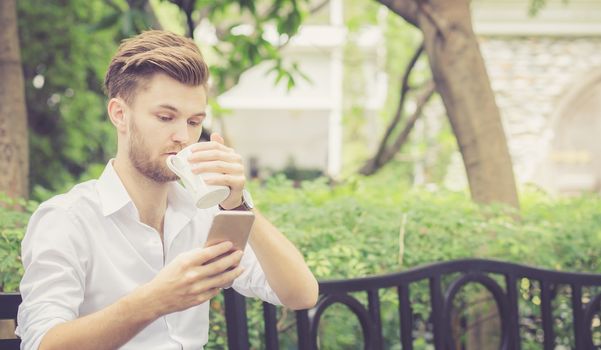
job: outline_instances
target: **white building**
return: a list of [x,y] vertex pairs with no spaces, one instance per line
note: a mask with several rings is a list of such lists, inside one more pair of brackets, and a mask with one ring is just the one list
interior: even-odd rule
[[[329,23],[303,25],[298,33],[284,49],[282,53],[285,63],[297,62],[300,70],[310,79],[295,79],[296,85],[289,92],[285,83],[274,85],[276,72],[269,73],[272,64],[264,63],[250,69],[242,75],[239,84],[219,97],[218,102],[222,107],[231,111],[223,120],[224,132],[230,139],[233,147],[248,161],[247,168],[258,168],[264,174],[270,170],[280,170],[293,164],[296,168],[317,170],[332,177],[339,175],[342,163],[342,133],[343,49],[347,32],[343,22],[343,0],[331,0],[326,11],[329,15]],[[376,112],[383,102],[382,84],[381,75],[373,74],[375,67],[364,67],[368,84],[381,86],[365,103]],[[362,49],[375,51],[381,43],[381,36],[370,33],[373,40]]]

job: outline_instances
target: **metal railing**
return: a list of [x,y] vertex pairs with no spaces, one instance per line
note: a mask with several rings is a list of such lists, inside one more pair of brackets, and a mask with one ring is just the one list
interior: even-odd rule
[[[472,283],[478,283],[490,292],[497,306],[500,320],[500,349],[519,350],[521,346],[520,332],[518,283],[523,277],[540,283],[540,313],[544,335],[544,350],[555,349],[555,336],[553,324],[552,301],[557,295],[558,286],[569,285],[575,350],[594,349],[591,328],[594,316],[600,312],[601,294],[593,295],[588,302],[583,303],[583,288],[601,286],[601,275],[552,271],[503,262],[477,259],[470,259],[437,263],[391,274],[346,280],[320,281],[320,299],[313,309],[296,311],[296,330],[299,349],[318,349],[318,331],[321,317],[330,306],[339,303],[346,305],[358,318],[362,330],[365,349],[384,349],[383,342],[379,291],[383,289],[396,288],[398,299],[400,341],[403,350],[413,350],[413,312],[410,300],[410,286],[421,281],[428,281],[433,343],[436,349],[455,349],[452,333],[451,317],[454,301],[462,287]],[[247,350],[249,346],[245,302],[245,298],[230,289],[225,294],[226,322],[230,349]],[[276,313],[276,307],[263,302],[265,344],[267,350],[279,349]],[[351,293],[362,292],[367,293],[367,305],[363,304]],[[443,288],[443,277],[456,274],[460,275]],[[498,275],[504,279],[505,288],[489,275]]]
[[[429,294],[433,342],[436,349],[456,349],[452,337],[451,316],[455,299],[462,288],[471,283],[478,283],[489,291],[497,305],[500,321],[500,349],[521,350],[518,284],[523,277],[538,282],[540,286],[540,310],[545,350],[555,348],[552,302],[555,297],[559,286],[569,286],[573,327],[573,337],[576,350],[594,349],[591,329],[594,317],[601,311],[601,292],[583,301],[583,288],[601,287],[601,275],[551,271],[498,261],[470,259],[437,263],[386,275],[344,280],[320,281],[320,299],[313,309],[296,311],[296,329],[299,349],[317,349],[319,324],[323,314],[331,305],[344,304],[357,316],[362,330],[365,349],[384,349],[380,304],[380,289],[395,288],[398,296],[400,342],[404,350],[413,350],[413,312],[410,300],[410,286],[426,280],[429,285]],[[246,310],[246,299],[231,289],[225,291],[225,313],[229,348],[240,350],[250,349]],[[263,302],[264,334],[264,343],[267,350],[280,349],[277,328],[276,306]],[[0,293],[0,319],[15,319],[21,298],[17,293]],[[1,339],[0,349],[18,349],[20,341],[16,339]],[[350,293],[367,293],[367,306]],[[442,279],[450,275],[456,278],[443,287]],[[501,276],[506,286],[501,286],[491,275]]]

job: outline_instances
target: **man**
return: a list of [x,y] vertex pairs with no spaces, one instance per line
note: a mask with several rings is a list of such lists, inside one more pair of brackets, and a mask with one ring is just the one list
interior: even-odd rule
[[[105,86],[109,100],[107,108],[109,117],[117,132],[118,148],[116,157],[109,162],[100,178],[77,185],[69,192],[42,203],[31,219],[21,248],[25,272],[20,288],[23,299],[18,316],[18,332],[24,349],[201,349],[208,339],[208,301],[224,287],[231,285],[240,293],[294,309],[309,308],[315,304],[317,297],[317,283],[297,249],[253,207],[244,188],[245,180],[241,157],[216,134],[211,135],[211,141],[196,144],[190,159],[196,173],[210,172],[223,174],[206,181],[210,184],[229,186],[232,194],[217,207],[199,210],[166,165],[166,158],[198,140],[206,110],[208,69],[199,50],[191,40],[164,31],[148,31],[122,43],[110,64],[105,80]],[[204,248],[213,215],[219,210],[254,210],[256,218],[246,250],[225,254],[233,248],[230,241]]]

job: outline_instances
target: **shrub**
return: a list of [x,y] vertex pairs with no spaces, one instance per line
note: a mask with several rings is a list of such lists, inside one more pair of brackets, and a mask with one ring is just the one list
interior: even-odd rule
[[[601,273],[601,256],[595,251],[601,244],[601,197],[590,195],[573,198],[555,198],[530,186],[522,189],[522,208],[520,212],[500,205],[483,207],[473,204],[466,193],[451,192],[442,189],[414,188],[399,183],[389,172],[370,178],[357,177],[342,184],[332,186],[324,179],[303,183],[299,189],[283,177],[270,178],[265,184],[253,183],[252,191],[260,209],[294,242],[304,254],[308,264],[319,279],[348,278],[392,272],[432,262],[475,257],[496,259],[556,270]],[[321,342],[323,348],[355,349],[360,341],[358,321],[343,308],[329,310],[320,324],[324,333]],[[398,329],[387,325],[398,321],[395,294],[391,291],[382,291],[382,317],[387,348],[398,348]],[[258,302],[249,306],[249,331],[253,348],[263,348],[261,312]],[[428,286],[424,284],[412,288],[412,301],[416,319],[427,320],[430,311],[428,305]],[[522,308],[529,312],[524,317],[538,317],[535,293],[524,286]],[[280,342],[283,348],[295,348],[295,327],[280,335]],[[536,329],[524,334],[524,348],[540,347]],[[428,347],[426,330],[414,345],[421,350]],[[216,342],[216,337],[226,337],[224,332],[211,332],[210,346]],[[280,323],[286,325],[294,322],[291,314],[281,318]],[[569,300],[564,297],[557,300],[560,307],[569,306]]]
[[23,273],[23,268],[20,258],[20,244],[29,218],[37,206],[36,202],[30,202],[20,199],[12,199],[0,192],[0,291],[10,292],[17,291],[20,279]]

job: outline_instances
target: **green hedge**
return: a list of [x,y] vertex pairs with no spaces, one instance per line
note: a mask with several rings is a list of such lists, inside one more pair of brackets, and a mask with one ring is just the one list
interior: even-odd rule
[[[555,198],[533,187],[521,189],[521,213],[502,206],[479,207],[471,202],[466,193],[449,192],[442,189],[422,188],[412,189],[398,182],[393,169],[371,178],[356,177],[340,184],[331,184],[325,179],[303,182],[299,188],[282,176],[271,178],[263,183],[253,182],[250,186],[258,206],[303,252],[312,271],[321,279],[356,277],[389,272],[432,262],[468,257],[491,258],[558,270],[601,273],[601,255],[597,252],[601,244],[601,198],[592,195],[569,198]],[[28,217],[36,203],[14,202],[2,198],[0,209],[0,272],[3,291],[9,291],[17,289],[22,270],[18,254],[20,242]],[[352,348],[357,341],[355,331],[340,331],[340,327],[348,326],[354,329],[358,327],[351,316],[346,322],[328,323],[327,316],[323,321],[325,334],[321,341],[324,348],[336,344],[337,348]],[[218,297],[213,305],[211,338],[208,348],[220,348],[225,341],[225,330],[221,313],[222,302]],[[251,303],[249,310],[250,333],[253,338],[253,347],[262,348],[261,339],[262,323],[259,303]],[[294,329],[291,313],[282,317],[282,328],[289,327],[282,335],[283,348],[294,348]],[[415,313],[427,317],[425,293],[416,293],[413,300]],[[395,303],[395,295],[384,292],[383,302]],[[398,330],[385,330],[385,336],[393,339]],[[23,212],[9,208],[24,207]],[[382,318],[394,318],[394,312]],[[344,309],[332,313],[333,317]],[[391,342],[390,348],[397,347]]]
[[[470,257],[490,258],[557,270],[601,273],[601,255],[597,252],[601,244],[601,197],[590,195],[572,198],[556,198],[534,187],[521,188],[522,207],[519,213],[504,206],[481,207],[472,203],[466,193],[457,193],[434,188],[410,188],[399,183],[392,170],[373,178],[358,177],[341,184],[333,186],[323,179],[303,183],[301,188],[294,188],[291,182],[282,177],[272,178],[262,185],[254,184],[253,193],[260,208],[303,252],[312,270],[320,279],[349,278],[391,272],[433,262]],[[360,327],[354,316],[342,306],[327,311],[321,323],[320,342],[323,349],[361,349]],[[520,284],[523,349],[539,349],[542,343],[539,318],[540,290],[534,282],[525,280]],[[385,348],[392,349],[399,348],[397,300],[393,290],[381,292]],[[424,329],[417,329],[415,349],[432,349],[425,323],[429,315],[427,283],[412,288],[412,304],[416,319],[421,319]],[[564,290],[554,302],[554,307],[564,314],[556,316],[558,345],[573,346],[570,330],[568,291]],[[262,341],[262,315],[259,303],[249,303],[249,330],[253,348],[264,348]],[[279,336],[283,349],[295,349],[294,321],[291,312],[284,316],[280,313],[281,328],[288,329]],[[210,345],[223,341],[225,334],[220,313],[213,313],[214,327]],[[364,301],[365,296],[359,293],[355,296]],[[482,293],[476,287],[471,292]]]
[[18,290],[20,279],[24,271],[20,258],[20,243],[23,237],[27,224],[29,218],[37,206],[36,202],[29,202],[21,199],[17,200],[12,199],[1,193],[0,194],[0,291],[12,292]]

